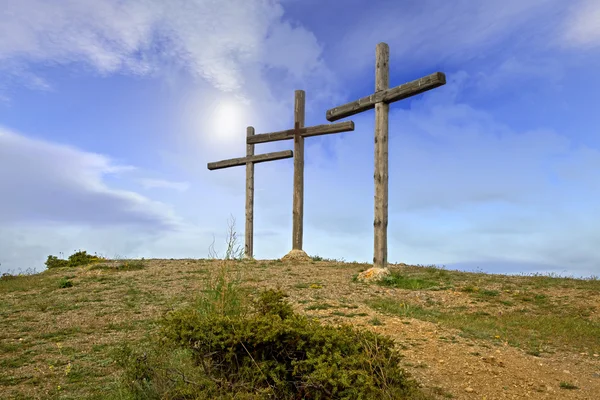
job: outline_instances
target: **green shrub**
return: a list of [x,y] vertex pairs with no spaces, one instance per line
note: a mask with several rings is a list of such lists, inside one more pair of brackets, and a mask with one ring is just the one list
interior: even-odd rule
[[64,277],[60,279],[58,284],[59,288],[68,288],[73,286],[73,282],[66,277]]
[[45,264],[48,269],[55,268],[70,267],[74,267],[86,265],[104,260],[104,258],[94,255],[87,254],[87,251],[78,251],[69,256],[68,260],[60,259],[57,256],[49,255],[45,263]]
[[125,381],[135,398],[237,398],[256,399],[271,398],[294,399],[368,399],[372,398],[417,399],[425,398],[404,370],[399,367],[401,356],[395,348],[392,340],[370,331],[362,331],[346,325],[339,327],[328,326],[294,313],[291,305],[284,300],[285,295],[282,291],[266,290],[250,303],[253,308],[243,317],[214,309],[207,313],[206,308],[190,307],[170,312],[161,320],[158,343],[150,353],[147,346],[137,352],[130,349],[123,353],[121,362],[125,369]]
[[45,264],[48,269],[55,268],[67,267],[69,266],[69,262],[68,260],[60,259],[59,258],[55,256],[49,255]]

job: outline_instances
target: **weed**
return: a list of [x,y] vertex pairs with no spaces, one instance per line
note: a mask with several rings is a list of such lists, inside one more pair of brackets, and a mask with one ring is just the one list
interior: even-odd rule
[[[226,234],[226,248],[223,260],[242,260],[244,257],[244,247],[240,244],[237,236],[237,232],[235,226],[235,218],[231,215],[228,221],[228,228]],[[220,258],[217,252],[214,247],[215,240],[213,235],[213,241],[209,247],[209,259],[218,259]]]
[[563,389],[572,390],[578,389],[579,387],[574,384],[570,383],[571,382],[562,381],[561,383],[560,381],[559,387]]
[[67,277],[61,277],[58,283],[58,287],[61,288],[68,288],[73,286],[73,282]]

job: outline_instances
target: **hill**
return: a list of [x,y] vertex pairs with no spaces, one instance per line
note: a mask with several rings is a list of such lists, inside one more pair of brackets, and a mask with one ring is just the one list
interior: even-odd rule
[[509,276],[453,271],[435,267],[391,265],[392,276],[380,284],[364,284],[352,279],[369,264],[318,261],[307,263],[287,263],[279,261],[165,260],[98,260],[86,266],[52,268],[38,274],[1,277],[0,282],[0,368],[0,391],[2,398],[54,398],[69,399],[121,397],[123,369],[117,361],[115,349],[125,343],[140,347],[157,326],[157,321],[168,311],[189,305],[206,287],[206,282],[224,271],[250,294],[266,288],[283,289],[295,311],[330,325],[348,324],[388,336],[394,340],[402,356],[401,364],[420,384],[422,392],[435,399],[518,399],[595,399],[600,390],[600,281],[543,276]]

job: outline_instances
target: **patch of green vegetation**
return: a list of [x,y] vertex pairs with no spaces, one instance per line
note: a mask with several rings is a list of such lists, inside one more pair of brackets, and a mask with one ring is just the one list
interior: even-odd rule
[[81,250],[72,254],[67,260],[61,259],[53,255],[49,255],[45,263],[45,264],[48,269],[59,268],[71,267],[75,267],[87,265],[105,260],[104,258],[97,255],[91,255],[86,252]]
[[34,290],[44,285],[52,278],[38,273],[34,270],[29,270],[17,274],[9,273],[4,273],[0,278],[0,289],[9,292],[18,292]]
[[50,339],[56,341],[64,340],[65,338],[81,333],[81,328],[77,326],[76,327],[72,327],[60,329],[54,331],[38,334],[34,336],[37,339],[42,339],[46,340]]
[[482,289],[478,292],[478,296],[481,297],[485,298],[490,297],[495,297],[499,295],[499,291],[497,290]]
[[67,277],[63,277],[59,279],[58,283],[58,287],[61,288],[69,288],[73,286],[73,282]]
[[310,284],[306,283],[297,283],[299,284],[295,284],[293,287],[297,289],[305,289],[310,287]]
[[438,289],[443,286],[445,286],[446,283],[423,277],[416,277],[410,276],[398,271],[392,271],[390,274],[378,282],[379,285],[389,287],[412,290],[433,290]]
[[593,276],[583,279],[579,279],[571,277],[565,277],[552,273],[548,274],[531,274],[527,276],[527,284],[533,288],[537,289],[548,288],[571,288],[581,290],[585,290],[600,291],[600,280],[598,276]]
[[377,299],[367,301],[366,304],[375,310],[384,313],[402,317],[406,317],[420,319],[433,320],[442,314],[436,311],[427,310],[420,306],[416,305],[412,305],[405,302],[399,302],[399,301],[386,298],[379,298]]
[[225,290],[222,296],[228,296],[233,301],[217,303],[208,299],[170,313],[161,322],[160,331],[155,338],[139,348],[124,345],[116,358],[124,370],[120,390],[131,398],[208,398],[223,399],[232,397],[248,399],[279,398],[368,398],[423,399],[427,398],[399,365],[401,358],[391,339],[368,331],[360,331],[350,326],[332,327],[296,314],[281,291],[269,290],[261,293],[252,303],[252,307],[240,306],[239,300],[243,298]]
[[374,317],[369,320],[369,323],[374,326],[381,326],[385,324],[381,321],[382,320],[376,317]]
[[579,389],[579,387],[572,383],[564,381],[562,381],[561,383],[560,381],[559,387],[562,389],[572,390]]
[[467,285],[462,288],[461,289],[462,292],[471,293],[475,293],[479,292],[480,289],[477,287],[470,284],[468,285]]
[[339,316],[348,318],[352,318],[358,316],[365,316],[369,315],[366,313],[347,313],[340,311],[334,311],[330,314],[334,316]]
[[320,310],[324,310],[334,308],[336,307],[328,303],[316,303],[318,304],[314,304],[305,308],[306,311]]
[[[115,264],[117,265],[104,264],[100,264],[91,266],[89,270],[97,270],[118,271],[130,271],[141,270],[146,267],[145,262],[141,260],[128,260]],[[187,273],[192,273],[196,271],[194,271]]]
[[484,311],[470,312],[443,311],[432,309],[427,309],[417,305],[412,305],[385,298],[379,298],[365,302],[368,306],[382,313],[440,323],[450,328],[462,330],[461,336],[465,337],[490,340],[501,336],[510,345],[526,349],[540,349],[549,347],[549,344],[573,346],[578,349],[600,349],[600,322],[583,318],[567,308],[561,310],[557,309],[546,310],[542,313],[522,312],[518,310],[497,314],[492,314]]

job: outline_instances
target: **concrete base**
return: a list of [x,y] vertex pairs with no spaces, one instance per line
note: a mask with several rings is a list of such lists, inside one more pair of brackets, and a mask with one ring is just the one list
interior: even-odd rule
[[284,261],[303,262],[307,262],[312,260],[310,256],[306,255],[308,254],[302,250],[294,249],[293,249],[280,260]]

